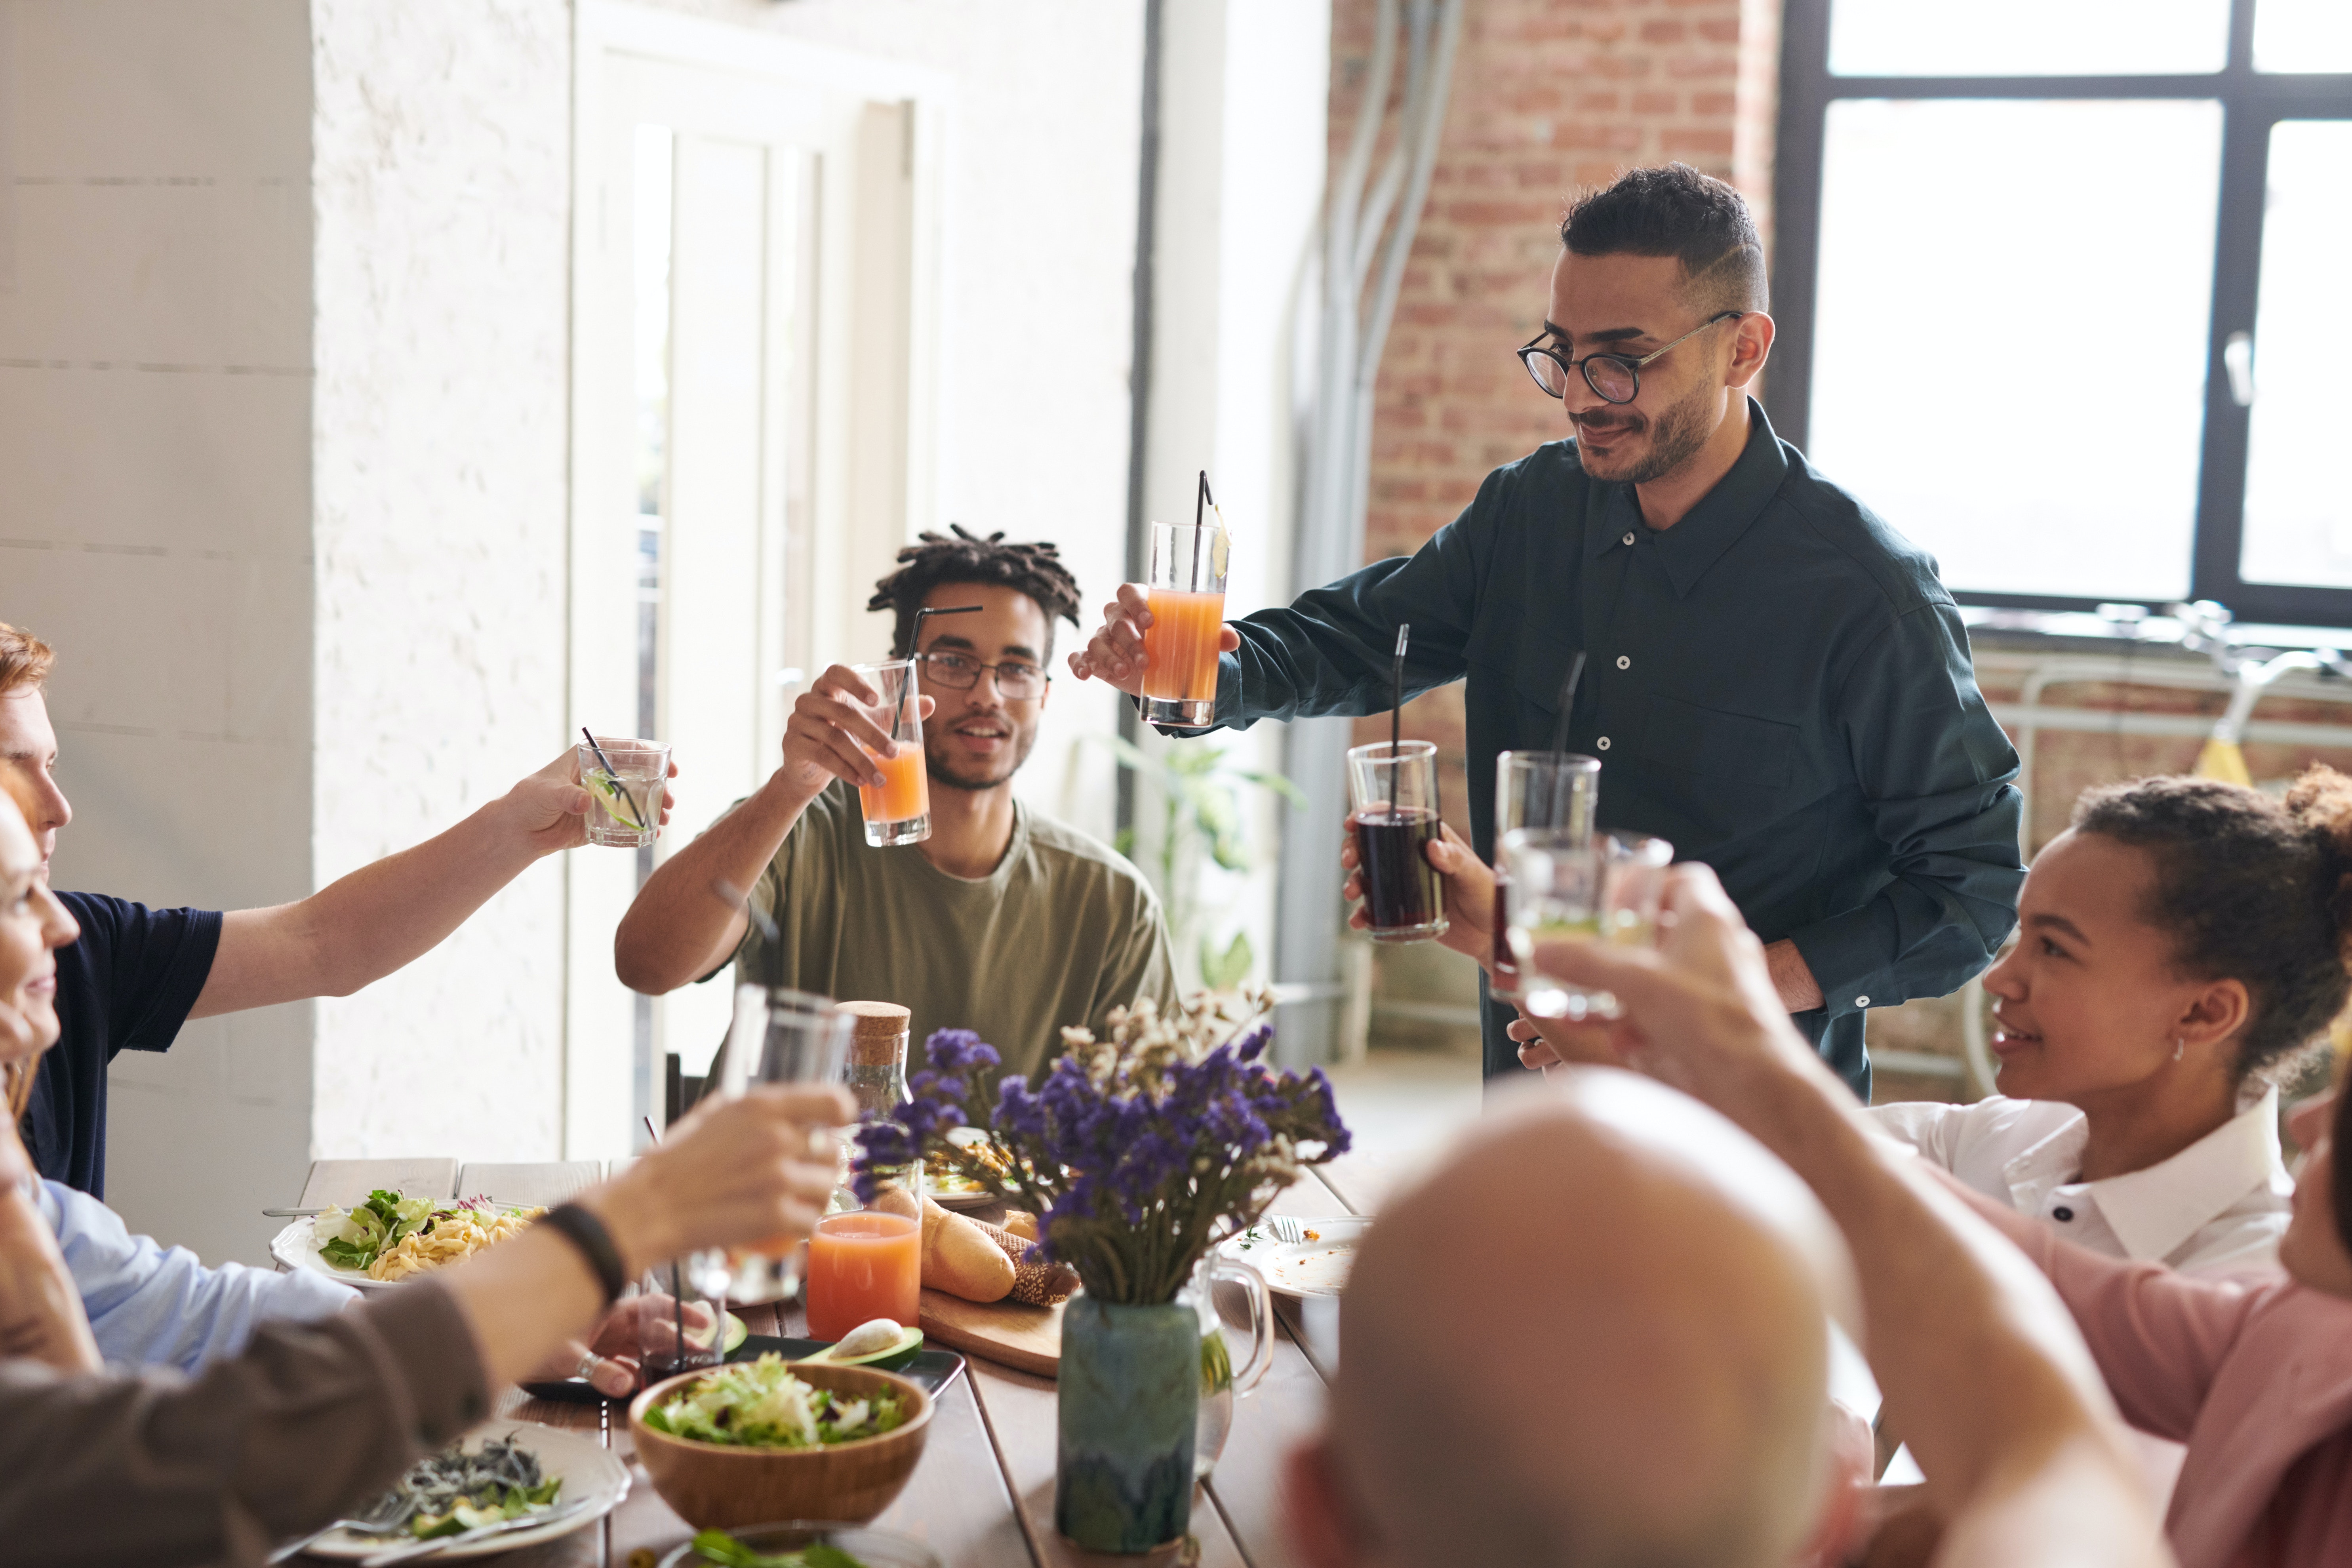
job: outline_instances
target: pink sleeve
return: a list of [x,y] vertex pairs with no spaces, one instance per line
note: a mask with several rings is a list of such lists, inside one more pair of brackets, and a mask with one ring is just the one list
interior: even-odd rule
[[1963,1193],[1976,1211],[2012,1240],[2041,1268],[2067,1305],[2126,1420],[2158,1436],[2185,1442],[2218,1369],[2240,1332],[2265,1284],[2183,1276],[2158,1264],[2119,1260],[2061,1240],[2047,1226],[1971,1193]]

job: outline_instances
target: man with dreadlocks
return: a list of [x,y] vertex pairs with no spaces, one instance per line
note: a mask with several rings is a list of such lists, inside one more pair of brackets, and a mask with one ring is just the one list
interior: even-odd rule
[[[959,527],[899,552],[900,568],[880,581],[868,609],[894,613],[893,657],[919,658],[930,799],[930,836],[914,847],[868,847],[854,784],[881,782],[864,747],[887,752],[888,740],[856,704],[880,699],[850,668],[834,665],[794,704],[778,771],[649,878],[615,933],[616,972],[631,989],[656,994],[711,975],[733,958],[740,979],[848,999],[893,1001],[908,1007],[917,1041],[940,1027],[971,1028],[1001,1051],[1008,1071],[1033,1071],[1057,1052],[1063,1026],[1104,1026],[1105,1015],[1145,994],[1165,1004],[1174,994],[1168,935],[1155,896],[1137,869],[1107,845],[1034,813],[1013,795],[1012,779],[1032,751],[1047,699],[1055,617],[1077,624],[1078,588],[1052,545],[977,538]],[[743,889],[776,931],[772,941],[724,889]],[[978,605],[976,612],[923,619],[917,647],[918,611]]]

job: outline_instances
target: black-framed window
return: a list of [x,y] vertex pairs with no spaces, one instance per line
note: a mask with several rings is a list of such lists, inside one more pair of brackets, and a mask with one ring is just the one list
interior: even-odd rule
[[1765,393],[1777,428],[1899,531],[1934,552],[1961,602],[2053,609],[2210,597],[2247,621],[2350,626],[2352,622],[2352,0],[1786,0],[1773,265],[1776,342]]

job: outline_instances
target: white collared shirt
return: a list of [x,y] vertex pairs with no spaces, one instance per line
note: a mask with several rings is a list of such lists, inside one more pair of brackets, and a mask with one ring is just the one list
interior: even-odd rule
[[2093,1182],[2078,1179],[2087,1125],[2083,1111],[2063,1102],[1989,1098],[1972,1104],[1901,1103],[1871,1108],[1879,1127],[1978,1191],[2045,1222],[2063,1238],[2112,1257],[2162,1262],[2185,1272],[2220,1274],[2274,1269],[2279,1242],[2289,1222],[2294,1182],[2281,1157],[2277,1089],[2269,1086],[2226,1123],[2171,1158],[2136,1172]]

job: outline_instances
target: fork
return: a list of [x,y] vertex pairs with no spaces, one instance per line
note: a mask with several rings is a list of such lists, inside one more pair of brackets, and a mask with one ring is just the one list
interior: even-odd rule
[[381,1535],[394,1532],[405,1525],[409,1514],[404,1504],[396,1504],[394,1508],[379,1515],[337,1519],[309,1534],[277,1549],[265,1559],[266,1564],[278,1563],[302,1552],[325,1536],[340,1530],[361,1534]]
[[1296,1216],[1268,1214],[1261,1216],[1261,1221],[1273,1234],[1277,1241],[1286,1245],[1299,1245],[1305,1241],[1304,1226]]
[[362,1560],[360,1568],[387,1568],[391,1564],[436,1553],[454,1546],[467,1544],[491,1536],[543,1526],[579,1514],[593,1506],[588,1500],[550,1511],[525,1515],[452,1534],[396,1545]]

